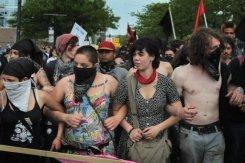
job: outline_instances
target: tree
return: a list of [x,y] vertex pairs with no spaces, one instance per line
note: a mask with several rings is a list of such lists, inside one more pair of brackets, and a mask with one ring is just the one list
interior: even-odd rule
[[[48,34],[48,26],[54,26],[57,35],[58,34],[70,32],[74,23],[76,22],[82,26],[88,33],[88,35],[93,35],[99,31],[103,31],[110,27],[111,28],[116,28],[116,24],[120,18],[114,16],[112,10],[106,6],[106,2],[103,0],[61,0],[27,0],[22,9],[21,22],[21,26],[22,36],[32,38],[47,38]],[[16,20],[9,21],[14,27],[16,24]],[[61,14],[63,16],[51,15],[55,13],[57,14]]]
[[[134,13],[132,14],[138,18],[137,23],[135,27],[139,36],[151,35],[156,36],[164,36],[161,28],[158,24],[160,20],[163,16],[167,9],[170,3],[174,23],[177,37],[182,38],[192,33],[194,19],[195,17],[195,11],[198,4],[200,0],[172,0],[168,3],[161,3],[151,4],[146,6],[142,13]],[[228,20],[233,17],[233,20],[237,25],[241,19],[245,14],[245,0],[205,0],[206,15],[207,19],[208,26],[219,31],[221,23]],[[203,25],[204,27],[204,20]]]
[[140,37],[145,36],[160,36],[164,35],[163,32],[162,28],[159,25],[159,23],[161,19],[167,10],[168,8],[168,4],[166,3],[154,3],[149,5],[148,5],[144,8],[143,12],[132,13],[132,17],[133,16],[137,17],[137,20],[135,28],[136,31],[138,36]]

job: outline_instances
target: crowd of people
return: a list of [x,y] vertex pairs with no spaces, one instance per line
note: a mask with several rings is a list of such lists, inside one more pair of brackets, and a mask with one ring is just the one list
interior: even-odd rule
[[[225,22],[221,27],[220,33],[209,28],[201,28],[187,40],[175,40],[165,44],[159,39],[148,37],[143,37],[136,40],[130,40],[127,45],[117,50],[111,41],[103,41],[99,43],[97,48],[87,45],[79,47],[77,37],[71,34],[64,34],[56,38],[55,47],[50,49],[46,47],[42,50],[30,39],[24,39],[15,43],[4,57],[6,62],[1,62],[0,101],[0,144],[21,147],[55,151],[72,154],[85,155],[127,160],[142,163],[158,162],[171,163],[241,163],[245,162],[245,98],[244,94],[245,82],[244,43],[235,37],[235,25],[231,22]],[[58,159],[50,159],[36,156],[0,151],[0,162],[63,162]]]

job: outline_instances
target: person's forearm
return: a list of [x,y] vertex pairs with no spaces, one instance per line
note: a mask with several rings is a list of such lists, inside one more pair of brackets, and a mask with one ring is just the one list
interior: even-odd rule
[[121,122],[125,117],[127,113],[127,108],[125,104],[124,106],[123,106],[118,110],[113,110],[113,116],[115,116],[118,121]]
[[61,111],[55,111],[51,110],[48,108],[46,108],[45,115],[46,115],[52,119],[59,122],[63,122],[66,123],[67,121],[68,116],[65,112],[64,114],[64,111],[60,112]]
[[167,105],[166,108],[170,114],[170,115],[180,117],[181,111],[183,108],[182,106],[178,106],[178,107],[170,105]]
[[120,124],[121,126],[127,133],[131,130],[132,130],[133,126],[128,123],[125,119],[123,119]]
[[179,122],[180,118],[176,116],[170,116],[170,117],[161,123],[155,126],[160,127],[158,128],[162,131],[165,130],[171,126]]
[[64,123],[63,122],[59,122],[58,127],[58,129],[56,137],[57,138],[60,140],[62,139],[64,128]]

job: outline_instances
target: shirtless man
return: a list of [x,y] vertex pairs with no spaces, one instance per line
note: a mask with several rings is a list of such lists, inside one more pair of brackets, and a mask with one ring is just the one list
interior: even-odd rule
[[198,112],[192,121],[184,120],[181,122],[180,135],[180,146],[182,162],[191,163],[208,163],[212,162],[219,163],[223,163],[224,159],[224,154],[225,144],[219,121],[219,92],[221,85],[220,65],[219,56],[220,58],[222,44],[220,36],[213,32],[212,30],[206,28],[199,31],[193,35],[190,41],[191,54],[190,55],[190,64],[178,67],[177,67],[172,74],[172,78],[176,86],[179,93],[184,99],[185,106],[195,106]]

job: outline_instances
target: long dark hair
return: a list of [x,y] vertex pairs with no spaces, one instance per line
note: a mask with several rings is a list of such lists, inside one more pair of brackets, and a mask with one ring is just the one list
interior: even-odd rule
[[190,54],[189,56],[190,60],[190,64],[195,65],[203,65],[203,60],[205,55],[207,55],[207,51],[210,47],[210,43],[212,38],[213,37],[219,40],[220,41],[220,45],[223,49],[224,46],[223,41],[220,35],[212,30],[213,29],[207,28],[202,28],[194,34],[192,36],[190,40]]

